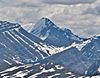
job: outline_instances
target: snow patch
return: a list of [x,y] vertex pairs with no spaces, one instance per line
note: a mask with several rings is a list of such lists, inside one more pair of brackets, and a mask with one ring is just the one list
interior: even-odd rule
[[28,23],[30,24],[24,24],[23,27],[26,31],[31,32],[33,30],[34,26],[34,24],[32,23]]
[[90,40],[86,40],[88,41],[84,41],[80,44],[76,44],[76,47],[79,51],[85,46],[92,41]]
[[56,65],[55,67],[60,70],[63,69],[64,69],[64,67],[59,65]]
[[22,78],[27,75],[27,74],[29,72],[25,71],[28,72],[26,73],[22,71],[20,71],[18,72],[11,77],[19,78],[18,77]]
[[55,74],[51,76],[48,76],[48,78],[54,78],[52,77],[57,76],[61,74],[59,73]]
[[98,72],[100,72],[100,66],[98,69]]
[[4,59],[3,61],[10,65],[11,65],[13,64],[8,61]]
[[34,78],[43,73],[50,72],[56,71],[52,68],[48,70],[45,69],[45,67],[42,71],[31,76],[28,78]]
[[50,30],[48,30],[45,36],[40,36],[40,39],[45,40],[49,35]]
[[10,68],[5,70],[1,72],[0,73],[8,72],[9,71],[13,71],[21,67],[15,67],[17,66]]

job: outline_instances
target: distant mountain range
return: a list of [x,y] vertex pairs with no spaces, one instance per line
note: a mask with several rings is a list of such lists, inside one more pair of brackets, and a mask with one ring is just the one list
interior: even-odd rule
[[25,30],[18,24],[11,23],[4,21],[0,21],[0,78],[74,78],[90,76],[99,76],[100,74],[100,36],[95,36],[87,39],[78,37],[78,36],[73,34],[70,30],[65,28],[65,29],[60,28],[53,23],[52,21],[47,18],[42,18],[31,30],[31,32],[29,33]]

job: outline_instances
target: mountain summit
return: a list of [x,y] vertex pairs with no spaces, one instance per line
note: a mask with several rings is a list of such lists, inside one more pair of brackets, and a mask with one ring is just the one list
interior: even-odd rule
[[73,34],[70,30],[65,28],[66,29],[62,29],[56,26],[52,21],[47,18],[42,18],[34,27],[31,33],[36,36],[42,39],[44,42],[54,46],[60,47],[63,46],[68,46],[72,44],[74,42],[79,42],[83,40],[83,39]]
[[35,24],[34,28],[31,33],[38,37],[39,37],[43,40],[45,40],[48,35],[49,35],[49,31],[51,31],[49,29],[56,27],[57,27],[52,21],[47,18],[42,18],[42,20],[41,18],[39,22],[36,23],[38,24]]

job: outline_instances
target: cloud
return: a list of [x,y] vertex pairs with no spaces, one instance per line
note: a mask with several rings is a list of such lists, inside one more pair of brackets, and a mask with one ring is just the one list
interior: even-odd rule
[[82,13],[84,14],[91,14],[96,15],[100,15],[100,5],[99,5],[95,7],[90,7],[87,9],[85,9],[87,10]]
[[96,2],[91,5],[84,11],[83,12],[82,14],[89,14],[96,15],[100,15],[100,0],[97,0]]
[[95,2],[97,0],[41,0],[42,2],[50,4],[63,4],[67,5],[80,4],[89,4]]
[[[100,31],[100,17],[93,14],[84,13],[87,9],[89,12],[90,8],[95,9],[93,8],[98,9],[95,7],[100,4],[95,2],[93,3],[93,0],[70,0],[68,3],[68,0],[53,0],[50,2],[55,1],[57,2],[52,4],[54,5],[50,5],[50,3],[47,3],[49,4],[43,2],[44,0],[42,0],[42,3],[40,0],[15,0],[17,1],[13,0],[0,0],[0,20],[6,20],[12,22],[17,22],[23,25],[31,23],[35,23],[34,24],[40,19],[43,17],[47,17],[54,21],[59,27],[65,27],[70,29],[75,33],[78,35],[82,36],[83,37],[88,37],[92,35],[98,34],[100,33],[99,29]],[[64,4],[64,3],[67,5],[56,5],[54,4],[59,4],[57,3],[62,4],[60,3]],[[71,4],[71,6],[70,6],[66,4]],[[83,6],[83,3],[87,3],[85,4]],[[97,1],[100,2],[100,0]],[[90,4],[91,2],[92,4]],[[46,0],[47,1],[49,0]],[[93,11],[94,13],[94,10]]]
[[39,9],[43,7],[45,5],[40,3],[40,2],[37,1],[39,0],[15,0],[17,1],[13,0],[0,0],[0,20],[4,20],[17,22],[23,24],[32,22],[33,23],[40,19],[41,18],[37,16],[39,16],[38,13]]
[[15,7],[13,6],[20,7],[40,7],[44,5],[43,2],[41,5],[41,2],[37,0],[15,0],[17,1],[13,0],[0,0],[0,4],[1,4],[0,6],[4,5],[2,6],[10,6]]

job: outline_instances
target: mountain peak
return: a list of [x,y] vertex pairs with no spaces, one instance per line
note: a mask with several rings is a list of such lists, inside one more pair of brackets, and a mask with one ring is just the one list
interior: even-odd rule
[[72,31],[66,28],[63,29],[59,27],[56,27],[58,26],[54,24],[50,19],[46,18],[42,17],[44,18],[40,18],[42,19],[36,24],[34,28],[31,32],[32,34],[38,37],[44,41],[45,43],[55,46],[59,47],[60,46],[68,46],[74,42],[78,42],[84,40],[79,37],[75,35],[71,32]]
[[11,23],[7,21],[0,21],[0,26],[6,26],[7,25],[12,26],[16,25],[17,26],[21,26],[17,23]]
[[42,25],[41,26],[49,27],[56,26],[49,18],[45,17],[41,18],[39,22],[35,25],[37,26],[38,23],[38,26]]
[[51,20],[47,17],[43,17],[40,19]]
[[0,31],[2,32],[15,28],[22,27],[17,23],[12,23],[5,21],[0,21]]
[[[45,35],[47,31],[50,32],[48,30],[52,29],[53,28],[57,28],[57,26],[49,19],[44,17],[40,19],[39,22],[38,21],[36,25],[35,23],[34,29],[30,32],[35,33],[34,35],[38,37],[43,36]],[[42,34],[41,35],[41,33],[42,33]]]

